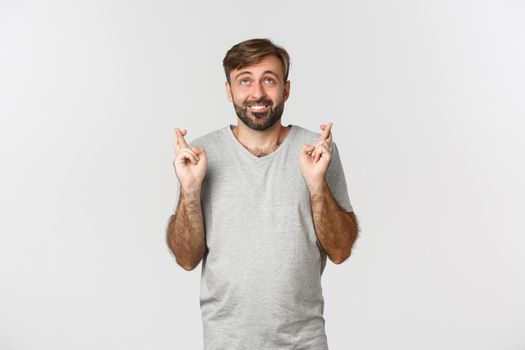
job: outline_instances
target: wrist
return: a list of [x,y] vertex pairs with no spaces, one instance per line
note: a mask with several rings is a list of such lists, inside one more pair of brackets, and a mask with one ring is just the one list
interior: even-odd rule
[[311,196],[320,195],[324,193],[328,188],[328,184],[324,178],[323,179],[314,181],[307,181],[307,186]]
[[201,186],[196,187],[192,188],[183,188],[181,185],[180,192],[181,196],[183,196],[188,199],[190,200],[194,200],[199,199],[200,201],[201,193]]

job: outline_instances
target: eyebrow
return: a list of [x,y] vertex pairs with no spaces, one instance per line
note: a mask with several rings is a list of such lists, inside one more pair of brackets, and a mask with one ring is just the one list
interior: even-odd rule
[[[253,74],[249,71],[242,71],[235,76],[234,80],[236,80],[241,76],[246,74],[251,75]],[[270,70],[266,70],[268,71],[264,71],[263,74],[269,74],[273,75],[277,78],[279,78],[279,76],[274,72]]]

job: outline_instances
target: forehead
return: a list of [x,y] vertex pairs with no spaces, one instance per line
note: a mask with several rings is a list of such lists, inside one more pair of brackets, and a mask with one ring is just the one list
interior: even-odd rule
[[283,69],[281,61],[275,55],[266,56],[260,61],[251,65],[238,69],[232,70],[229,75],[234,78],[242,74],[250,74],[257,75],[265,73],[263,72],[271,71],[279,77],[283,77]]

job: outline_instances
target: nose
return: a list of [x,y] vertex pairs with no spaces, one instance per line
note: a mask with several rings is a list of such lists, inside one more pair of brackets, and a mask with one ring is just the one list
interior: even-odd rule
[[253,99],[258,100],[264,97],[266,97],[266,93],[265,93],[263,85],[260,83],[256,83],[253,85],[252,94]]

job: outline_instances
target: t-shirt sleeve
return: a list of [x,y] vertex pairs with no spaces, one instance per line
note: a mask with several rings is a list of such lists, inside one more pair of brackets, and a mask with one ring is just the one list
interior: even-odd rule
[[175,175],[175,182],[174,201],[174,205],[173,209],[172,214],[175,214],[176,210],[177,209],[180,195],[180,184],[178,179]]
[[344,171],[341,162],[338,149],[336,144],[334,141],[332,151],[332,159],[326,174],[326,180],[328,184],[330,190],[334,198],[341,208],[348,212],[353,212],[353,208],[350,202],[347,187]]

